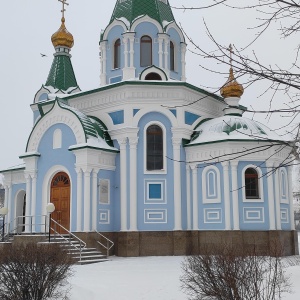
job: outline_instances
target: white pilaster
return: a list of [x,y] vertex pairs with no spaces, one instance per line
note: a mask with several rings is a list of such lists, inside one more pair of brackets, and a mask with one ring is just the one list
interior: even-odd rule
[[190,166],[188,163],[186,166],[186,185],[187,193],[186,197],[187,201],[187,230],[191,230],[192,229],[191,218],[191,186],[190,179],[191,181],[190,170]]
[[32,183],[31,196],[31,208],[32,224],[34,224],[33,229],[32,227],[32,232],[35,232],[36,230],[36,214],[37,216],[36,209],[36,192],[37,176],[37,172],[35,172],[31,174]]
[[238,230],[240,229],[239,220],[239,206],[238,191],[240,187],[238,185],[237,170],[238,162],[236,161],[231,161],[232,182],[232,190],[233,210],[233,228],[234,230]]
[[97,169],[93,169],[92,176],[92,230],[97,230],[97,216],[98,212],[97,207],[97,191],[98,187],[97,182],[97,175],[99,170]]
[[84,174],[84,202],[83,200],[84,208],[84,230],[85,232],[89,232],[91,228],[90,229],[91,212],[90,214],[91,204],[91,168],[87,168],[83,170]]
[[129,138],[130,152],[130,226],[129,230],[132,231],[136,231],[138,230],[137,225],[137,148],[138,138],[136,137],[134,138]]
[[82,230],[82,221],[81,223],[82,217],[82,169],[80,168],[76,168],[77,176],[77,219],[76,217],[77,221],[76,228],[77,232],[81,232]]
[[169,44],[169,38],[170,37],[166,36],[164,38],[164,69],[168,76],[169,76],[169,70],[168,66],[169,58],[168,60],[169,56],[169,48],[168,50]]
[[10,231],[12,230],[11,226],[11,222],[13,218],[12,201],[12,187],[11,183],[8,187],[8,195],[7,204],[8,212],[6,220],[6,222],[8,225],[9,226],[5,229],[8,231]]
[[31,178],[30,174],[26,173],[25,172],[26,186],[26,206],[25,217],[26,215],[25,222],[25,232],[28,233],[30,232],[30,219],[29,217],[31,213]]
[[173,131],[172,145],[173,143],[174,174],[174,230],[182,230],[181,203],[181,179],[180,160],[180,154],[181,138],[175,137],[174,138],[174,133]]
[[276,228],[277,230],[281,230],[281,219],[280,196],[280,188],[279,169],[279,164],[277,163],[275,164],[274,165],[274,175],[275,193],[275,199],[276,217]]
[[222,162],[224,181],[224,199],[225,217],[225,230],[231,230],[231,214],[230,195],[229,174],[229,162]]
[[191,167],[192,171],[193,193],[193,230],[198,230],[198,194],[197,177],[198,169],[196,165],[192,165]]
[[[134,58],[134,39],[135,33],[133,32],[127,32],[123,34],[124,51],[125,63],[123,70],[123,80],[126,80],[135,78]],[[129,52],[128,49],[128,43],[129,45]],[[128,63],[128,59],[129,57],[129,61]]]
[[127,159],[126,161],[127,155],[127,139],[125,136],[125,138],[118,140],[120,147],[120,177],[121,186],[120,190],[121,208],[121,231],[127,231]]
[[161,37],[158,38],[159,46],[159,52],[158,50],[159,58],[159,68],[163,69],[163,44],[164,39]]
[[274,190],[273,179],[273,163],[272,163],[268,161],[266,162],[267,170],[267,176],[268,192],[268,196],[269,216],[269,229],[271,230],[275,230],[276,228],[275,219],[276,221],[275,208]]
[[103,41],[100,43],[101,59],[100,57],[101,65],[101,70],[100,81],[100,85],[103,86],[107,84],[106,80],[106,76],[107,60],[107,41]]
[[186,81],[186,49],[187,45],[185,43],[181,43],[181,60],[182,70],[182,74],[181,81]]
[[[5,195],[4,206],[6,209],[7,207],[9,211],[10,210],[9,203],[9,191],[10,189],[9,185],[6,185],[4,186],[5,190]],[[8,229],[6,225],[6,233],[9,229],[9,227]],[[5,223],[8,223],[8,219],[7,220],[6,218]]]
[[293,201],[292,184],[292,166],[289,166],[288,169],[288,177],[287,182],[288,180],[288,187],[287,185],[288,191],[289,202],[290,218],[291,230],[295,230],[294,212]]

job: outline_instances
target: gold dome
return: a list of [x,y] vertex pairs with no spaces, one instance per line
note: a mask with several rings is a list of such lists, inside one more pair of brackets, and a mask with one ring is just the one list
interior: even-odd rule
[[244,93],[244,89],[242,85],[237,82],[234,76],[232,67],[231,69],[230,67],[230,72],[229,77],[227,81],[224,85],[220,90],[220,92],[223,98],[236,97],[240,98],[243,94]]
[[65,47],[72,48],[74,44],[74,40],[73,35],[69,32],[68,31],[65,26],[65,19],[63,16],[61,20],[62,23],[58,31],[52,35],[51,40],[55,48],[56,47],[61,46]]

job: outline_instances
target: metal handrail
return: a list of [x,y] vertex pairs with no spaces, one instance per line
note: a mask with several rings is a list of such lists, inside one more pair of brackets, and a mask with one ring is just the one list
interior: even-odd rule
[[107,246],[106,246],[102,243],[100,242],[102,241],[96,241],[97,243],[106,249],[107,253],[107,257],[109,257],[109,253],[110,249],[114,246],[114,242],[109,239],[102,234],[96,230],[93,231],[95,232],[101,237],[105,239],[107,243]]
[[[55,229],[50,226],[50,228],[55,234],[60,236],[63,240],[67,241],[71,246],[80,252],[80,260],[81,262],[82,249],[86,248],[86,243],[71,232],[63,226],[56,221],[52,219],[51,218],[51,223],[52,221],[55,225]],[[65,231],[66,231],[69,236],[69,238],[67,238],[56,230],[56,226],[57,226]],[[79,242],[79,248],[75,245],[72,242],[71,237]]]

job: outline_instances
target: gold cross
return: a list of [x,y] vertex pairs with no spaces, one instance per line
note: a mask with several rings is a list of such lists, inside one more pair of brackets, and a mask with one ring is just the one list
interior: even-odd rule
[[230,53],[230,65],[232,69],[232,54],[234,53],[233,49],[232,44],[230,44],[228,49]]
[[62,16],[64,19],[64,12],[66,11],[65,6],[65,5],[69,5],[69,3],[65,2],[68,0],[57,0],[62,3],[62,8],[61,13],[62,11]]

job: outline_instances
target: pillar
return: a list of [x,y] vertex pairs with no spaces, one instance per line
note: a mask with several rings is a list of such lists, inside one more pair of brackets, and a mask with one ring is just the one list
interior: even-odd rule
[[77,178],[77,215],[76,217],[77,221],[76,226],[76,230],[77,232],[81,232],[82,230],[82,169],[80,168],[76,168]]
[[223,168],[223,172],[224,188],[224,199],[225,219],[225,230],[231,230],[231,213],[230,194],[229,174],[229,162],[227,161],[221,163]]
[[198,230],[198,192],[197,177],[198,169],[196,165],[192,165],[191,167],[192,171],[193,193],[193,230]]
[[35,172],[31,174],[31,187],[32,185],[31,194],[31,212],[33,228],[32,227],[32,232],[36,232],[36,192],[37,176],[37,172]]
[[268,161],[266,163],[267,171],[267,175],[266,173],[267,178],[268,190],[268,197],[269,217],[269,229],[271,230],[275,230],[276,228],[276,224],[275,219],[276,221],[275,208],[274,193],[273,174],[273,163],[272,163]]
[[181,81],[186,81],[186,49],[187,45],[185,43],[181,43],[181,62],[182,74]]
[[291,230],[295,230],[294,212],[293,201],[292,183],[292,166],[288,166],[287,168],[288,170],[288,176],[287,180],[288,186],[287,185],[288,190],[289,208],[290,212],[289,210],[290,218]]
[[31,205],[31,178],[30,174],[26,173],[25,172],[26,186],[26,204],[25,221],[25,233],[29,233],[31,229],[30,227],[30,223]]
[[277,163],[275,163],[273,167],[274,169],[274,176],[275,194],[275,199],[276,217],[276,228],[277,230],[281,230],[281,217],[280,196],[280,186],[279,169],[279,164]]
[[187,201],[187,230],[191,230],[192,229],[191,218],[191,186],[190,179],[191,181],[190,170],[190,166],[188,163],[186,166],[186,185],[187,193],[186,197]]
[[239,188],[238,184],[237,171],[238,162],[236,161],[231,161],[232,182],[232,190],[233,216],[233,228],[234,230],[238,230],[240,229],[239,220],[239,203],[238,192]]
[[99,170],[97,169],[93,169],[92,174],[92,230],[97,230],[97,217],[98,213],[97,204],[97,192],[98,188],[97,181],[97,177]]
[[84,199],[83,203],[84,209],[84,232],[88,232],[92,229],[90,228],[91,214],[90,212],[91,208],[91,169],[89,168],[87,168],[83,170],[84,174]]

